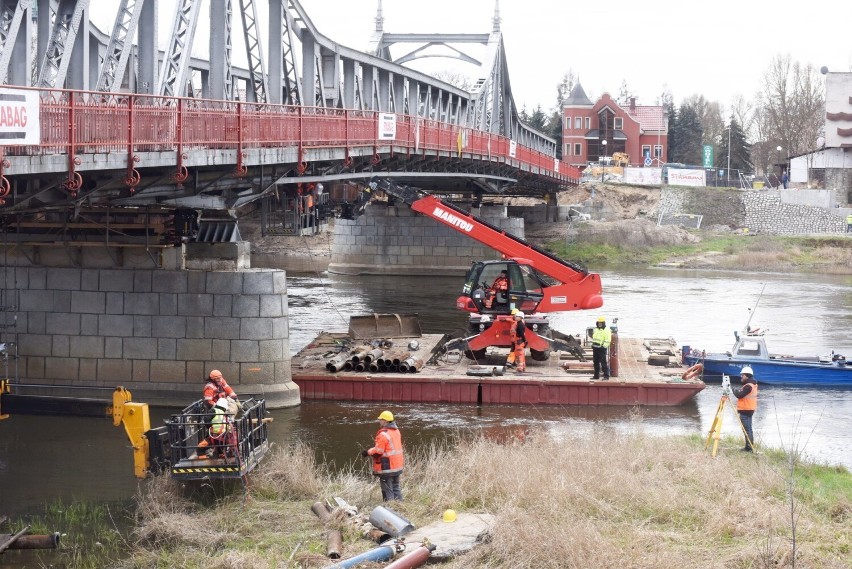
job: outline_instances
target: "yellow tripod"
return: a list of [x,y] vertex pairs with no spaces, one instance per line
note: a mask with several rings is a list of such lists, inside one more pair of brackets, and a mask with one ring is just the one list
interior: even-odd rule
[[[723,395],[720,400],[715,417],[712,422],[705,445],[705,451],[710,445],[712,440],[713,444],[711,456],[714,458],[716,457],[722,430],[723,415],[726,405],[730,405],[736,417],[744,436],[748,439],[748,435],[736,410],[730,400],[728,395]],[[749,445],[753,447],[753,441],[749,440]]]

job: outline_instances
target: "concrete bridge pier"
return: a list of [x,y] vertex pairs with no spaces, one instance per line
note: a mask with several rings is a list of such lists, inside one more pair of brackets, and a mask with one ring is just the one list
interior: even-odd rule
[[[335,223],[331,259],[328,268],[329,272],[342,274],[449,275],[464,275],[474,261],[501,258],[495,250],[432,219],[416,213],[406,206],[386,206],[382,204],[370,204],[364,214],[353,220],[338,219]],[[507,217],[507,206],[484,206],[473,210],[475,216],[519,237],[524,238],[524,219]]]
[[[28,265],[24,256],[8,255],[2,271],[5,277],[3,342],[17,344],[18,360],[9,360],[9,376],[17,375],[20,383],[105,387],[126,386],[137,400],[159,405],[184,406],[201,397],[204,379],[211,369],[219,369],[240,396],[262,395],[272,409],[300,404],[299,388],[291,381],[286,276],[284,270],[237,268],[239,255],[227,262],[220,252],[205,260],[181,247],[168,250],[160,267],[124,256],[127,268],[84,267],[48,267]],[[103,392],[75,390],[75,396],[103,397]],[[232,253],[247,245],[229,244]]]

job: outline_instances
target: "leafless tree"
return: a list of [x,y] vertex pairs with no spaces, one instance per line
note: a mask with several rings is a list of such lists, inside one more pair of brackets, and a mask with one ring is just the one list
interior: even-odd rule
[[434,77],[458,88],[469,92],[474,86],[474,80],[463,73],[452,70],[446,69],[434,73]]
[[577,82],[577,78],[573,69],[569,69],[563,76],[560,82],[557,86],[557,93],[556,110],[561,111],[564,102]]
[[762,127],[760,142],[771,152],[777,145],[782,147],[780,159],[804,154],[816,149],[824,120],[823,115],[825,105],[824,84],[818,70],[811,64],[804,65],[791,61],[790,55],[778,55],[772,61],[764,76],[764,86],[757,103],[757,119]]

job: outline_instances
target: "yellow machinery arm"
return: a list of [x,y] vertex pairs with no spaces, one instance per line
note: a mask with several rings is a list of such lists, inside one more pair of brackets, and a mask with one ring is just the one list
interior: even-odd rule
[[111,408],[107,408],[107,413],[112,415],[114,426],[123,425],[134,452],[134,475],[141,480],[147,476],[149,469],[149,442],[145,434],[151,428],[148,403],[133,402],[131,393],[123,387],[118,386],[113,393]]

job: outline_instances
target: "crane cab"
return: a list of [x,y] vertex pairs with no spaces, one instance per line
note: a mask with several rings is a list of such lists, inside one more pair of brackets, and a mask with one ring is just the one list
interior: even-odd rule
[[549,285],[529,263],[519,259],[499,260],[474,262],[467,273],[461,295],[457,300],[457,308],[476,314],[501,315],[509,315],[512,309],[517,309],[530,314],[536,311],[544,295],[542,289]]

